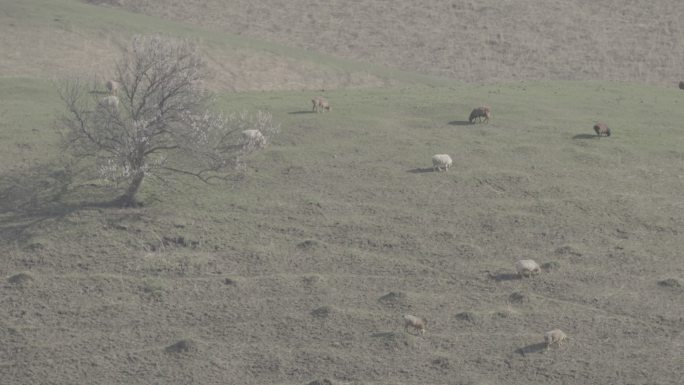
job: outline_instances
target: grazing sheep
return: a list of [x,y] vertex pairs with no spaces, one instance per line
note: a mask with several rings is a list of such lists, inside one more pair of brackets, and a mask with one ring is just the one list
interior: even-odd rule
[[421,335],[425,333],[427,323],[426,319],[407,314],[403,316],[405,323],[405,332],[410,327],[419,331]]
[[542,271],[540,267],[534,260],[528,259],[526,260],[520,260],[515,262],[515,266],[516,270],[521,277],[527,276],[531,276],[534,274],[538,274]]
[[684,81],[680,81],[679,84],[679,88],[683,90],[684,90]]
[[568,339],[567,335],[559,329],[555,329],[544,333],[544,339],[546,343],[547,350],[551,345],[557,344],[558,346],[562,345],[564,341]]
[[593,127],[594,131],[595,131],[599,138],[603,135],[607,136],[608,138],[611,134],[611,131],[609,127],[604,123],[598,122]]
[[484,122],[488,122],[491,115],[490,107],[486,106],[482,106],[474,109],[472,111],[469,118],[469,122],[472,124],[476,121],[474,120],[479,118],[480,122],[482,122],[484,117]]
[[321,96],[319,96],[313,99],[312,98],[313,107],[313,111],[316,112],[323,112],[323,109],[329,111],[331,111],[331,107],[328,100]]
[[106,109],[114,111],[118,111],[119,102],[119,98],[118,97],[113,95],[109,95],[104,97],[99,100],[99,106]]
[[262,147],[266,144],[266,139],[259,130],[255,129],[246,130],[242,131],[242,142],[245,144],[253,145],[256,147]]
[[446,172],[450,168],[452,164],[452,160],[450,156],[446,154],[437,154],[432,157],[433,169],[435,171],[441,171],[442,167]]
[[108,80],[105,85],[110,94],[114,94],[119,89],[120,85],[117,81],[112,80]]

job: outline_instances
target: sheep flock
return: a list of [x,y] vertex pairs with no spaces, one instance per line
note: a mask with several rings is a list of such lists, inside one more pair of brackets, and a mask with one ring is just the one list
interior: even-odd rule
[[[98,103],[100,107],[113,111],[118,110],[119,100],[117,93],[121,86],[117,81],[109,80],[104,84],[108,95],[101,98]],[[541,274],[542,270],[539,264],[531,259],[522,259],[516,261],[513,266],[520,279],[533,277]],[[405,313],[403,317],[405,331],[414,330],[422,337],[426,332],[427,319]],[[246,146],[263,147],[266,143],[266,139],[259,130],[252,130],[241,131],[241,143]],[[543,334],[544,342],[547,348],[554,346],[560,346],[569,339],[566,334],[559,329],[554,329]],[[444,153],[432,155],[432,171],[449,171],[453,164],[451,156]],[[491,117],[491,108],[487,106],[481,106],[473,109],[468,118],[469,123],[481,122],[488,123]],[[312,98],[313,112],[332,111],[329,100],[321,96]],[[611,135],[611,130],[605,123],[599,122],[592,126],[598,137]]]

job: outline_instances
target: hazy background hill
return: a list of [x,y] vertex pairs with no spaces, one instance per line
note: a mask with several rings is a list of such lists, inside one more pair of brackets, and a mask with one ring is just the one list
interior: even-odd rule
[[474,82],[492,82],[524,79],[611,80],[672,84],[684,77],[684,2],[677,0],[547,0],[469,0],[379,1],[243,0],[89,0],[98,3],[107,3],[150,15],[187,22],[216,30],[240,34],[356,60]]

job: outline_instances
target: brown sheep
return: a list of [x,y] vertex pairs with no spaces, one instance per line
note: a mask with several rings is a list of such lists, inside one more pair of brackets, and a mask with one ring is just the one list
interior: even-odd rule
[[603,135],[607,136],[608,138],[611,134],[611,131],[609,127],[604,123],[598,122],[593,126],[594,130],[598,136],[599,138]]
[[312,98],[313,107],[313,111],[316,112],[323,112],[323,108],[324,109],[328,111],[331,111],[331,107],[327,99],[323,97],[319,96],[313,99]]
[[491,112],[489,107],[487,106],[483,106],[473,109],[469,117],[469,121],[471,124],[474,123],[475,119],[480,119],[480,122],[482,122],[484,117],[484,122],[488,122],[490,117],[491,117]]
[[419,331],[421,335],[425,333],[427,323],[426,319],[407,314],[403,316],[405,323],[405,332],[410,327],[415,329]]

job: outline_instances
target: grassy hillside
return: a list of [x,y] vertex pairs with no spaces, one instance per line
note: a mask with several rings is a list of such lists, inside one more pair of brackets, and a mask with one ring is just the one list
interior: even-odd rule
[[[680,359],[684,354],[684,265],[681,254],[684,212],[681,194],[684,182],[684,93],[674,88],[602,81],[530,81],[475,85],[342,59],[289,45],[314,48],[297,40],[301,26],[294,22],[281,25],[285,46],[258,31],[252,20],[273,20],[276,10],[250,8],[240,15],[249,26],[215,24],[245,6],[239,1],[220,9],[207,0],[200,15],[198,2],[168,2],[163,17],[176,19],[183,8],[188,17],[176,22],[74,0],[0,1],[0,155],[0,378],[3,385],[69,383],[106,384],[304,384],[328,378],[333,384],[676,384],[684,375]],[[140,195],[145,207],[123,210],[107,204],[118,192],[97,187],[95,181],[67,172],[52,126],[62,106],[51,80],[74,75],[109,76],[112,60],[133,34],[155,32],[198,39],[211,63],[218,110],[270,110],[283,129],[266,149],[248,158],[248,168],[213,186],[182,178],[165,187],[146,180]],[[384,19],[417,10],[400,4],[394,10],[374,1],[359,22],[370,20],[379,8],[387,11],[376,26],[389,34],[358,41],[376,49],[368,62],[385,63],[394,59],[377,42],[391,48],[399,37]],[[407,62],[391,62],[399,67],[423,69],[410,61],[444,41],[442,34],[427,40],[427,28],[414,37],[426,43],[419,51],[405,49]],[[504,67],[533,78],[543,66],[523,70],[485,52],[477,71]],[[512,263],[529,257],[545,265],[542,275],[519,280]],[[315,47],[340,55],[340,46],[327,44],[346,16],[336,14]],[[424,337],[404,333],[402,315],[408,313],[429,319]],[[544,350],[543,332],[559,327],[571,337],[565,346]],[[468,125],[469,110],[482,103],[492,106],[493,116],[489,124]],[[664,2],[644,8],[647,25],[673,18]],[[589,73],[586,77],[622,78],[632,70],[629,54],[610,72]],[[431,172],[431,155],[448,152],[455,162],[450,172]],[[333,112],[311,113],[310,98],[321,92],[331,101]],[[553,14],[570,8],[583,14],[596,6],[577,2],[550,5]],[[600,119],[614,129],[612,137],[597,139],[591,128]],[[331,2],[330,9],[308,8],[307,20],[320,20],[324,12],[338,12],[342,3]],[[444,18],[430,18],[437,8],[429,2],[414,21],[433,20],[435,29]],[[451,5],[490,15],[499,10],[459,1]],[[160,16],[158,3],[141,0],[136,10]],[[493,18],[469,18],[475,30],[500,23]],[[642,82],[663,80],[673,67],[663,66],[654,78],[635,77]],[[628,20],[638,4],[611,2],[609,6],[630,5],[621,16]],[[282,4],[283,21],[294,16],[293,3]],[[351,15],[360,16],[362,3],[349,4]],[[575,78],[562,68],[548,77]],[[658,27],[677,32],[679,24],[659,23]],[[246,36],[215,31],[245,28]],[[372,33],[359,27],[358,38]],[[565,60],[562,54],[547,64]]]
[[[684,228],[681,194],[683,170],[682,95],[675,90],[605,83],[520,83],[496,86],[399,88],[326,92],[335,110],[322,114],[309,113],[309,93],[289,92],[223,94],[218,104],[226,108],[268,108],[283,125],[282,132],[267,150],[251,158],[249,170],[231,182],[210,187],[181,180],[169,190],[147,183],[143,189],[144,209],[122,210],[101,206],[105,199],[83,187],[58,190],[59,178],[43,179],[35,190],[16,190],[36,180],[3,178],[3,191],[25,191],[3,197],[2,229],[2,301],[3,349],[0,370],[7,383],[178,383],[305,384],[318,378],[353,384],[474,383],[542,384],[647,382],[674,383],[682,376],[682,288],[661,286],[657,282],[683,276],[679,237]],[[55,102],[48,83],[1,80],[3,121],[17,123],[2,128],[7,164],[20,165],[22,156],[34,166],[50,161],[42,133]],[[553,266],[535,279],[519,280],[513,274],[513,261],[525,257]],[[406,312],[428,317],[428,331],[423,338],[403,333],[401,315]],[[572,340],[561,348],[543,352],[542,332],[557,327],[566,331]],[[495,114],[490,124],[464,125],[471,106],[487,101]],[[449,152],[455,165],[448,173],[429,172],[431,154]],[[613,137],[596,139],[590,127],[599,118],[613,127]]]
[[655,83],[671,86],[683,78],[684,46],[680,43],[684,32],[684,2],[677,0],[603,0],[599,2],[588,0],[558,0],[550,1],[524,0],[508,1],[492,0],[360,1],[356,2],[342,1],[312,2],[308,0],[272,0],[256,2],[245,0],[101,0],[138,12],[191,23],[223,31],[279,42],[288,46],[306,48],[356,60],[453,78],[469,82],[495,82],[526,79],[579,80],[612,80]]

